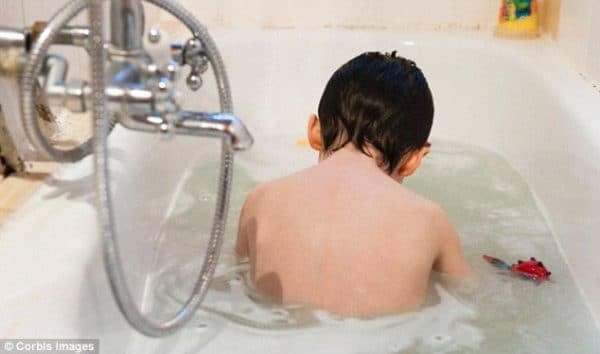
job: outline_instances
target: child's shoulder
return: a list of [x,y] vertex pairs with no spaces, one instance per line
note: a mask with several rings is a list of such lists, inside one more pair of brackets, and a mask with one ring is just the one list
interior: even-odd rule
[[254,188],[251,193],[254,193],[260,195],[270,194],[274,192],[279,192],[293,188],[302,188],[306,186],[308,182],[314,180],[313,172],[315,171],[317,166],[312,166],[307,168],[297,171],[289,175],[278,177],[268,181],[261,183]]
[[303,184],[308,180],[303,175],[305,170],[301,170],[290,175],[276,178],[275,179],[263,182],[254,187],[248,194],[246,198],[247,203],[257,204],[264,200],[283,195],[283,193],[289,193],[293,189],[301,189]]
[[398,207],[403,208],[410,208],[420,213],[421,215],[431,217],[439,217],[446,214],[445,213],[440,205],[433,201],[417,193],[403,185],[399,184],[395,190],[394,199],[397,203]]
[[452,223],[446,213],[440,205],[435,202],[424,197],[404,186],[400,186],[398,194],[396,196],[395,207],[393,213],[396,213],[395,221],[399,215],[404,215],[405,221],[409,222],[414,226],[419,226],[428,235],[432,236],[431,241],[438,242],[443,240],[440,236],[446,234],[453,229]]

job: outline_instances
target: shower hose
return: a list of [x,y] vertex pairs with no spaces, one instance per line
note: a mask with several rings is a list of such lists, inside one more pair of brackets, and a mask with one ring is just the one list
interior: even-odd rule
[[[107,147],[107,137],[114,124],[106,109],[105,84],[105,67],[106,51],[103,36],[103,0],[71,0],[49,22],[31,48],[29,59],[22,74],[20,95],[24,127],[30,141],[37,149],[58,161],[75,161],[90,153],[92,146],[94,150],[94,170],[97,200],[97,211],[102,238],[104,263],[109,282],[117,304],[126,319],[136,330],[148,336],[157,337],[169,335],[181,328],[189,321],[204,299],[218,260],[223,237],[228,208],[233,166],[233,150],[231,137],[225,133],[207,133],[203,135],[221,138],[221,168],[219,178],[216,206],[211,233],[203,264],[191,294],[183,306],[173,317],[162,322],[147,317],[137,306],[128,288],[121,263],[113,214],[109,167],[109,153]],[[58,31],[86,7],[88,7],[90,32],[89,43],[89,53],[91,57],[92,87],[92,107],[94,126],[94,136],[80,146],[70,150],[61,150],[52,146],[41,132],[35,111],[35,93],[34,89],[49,47],[57,35]],[[187,26],[194,36],[203,43],[214,72],[219,94],[221,111],[228,113],[233,111],[230,89],[224,64],[215,43],[204,26],[193,15],[180,5],[170,0],[145,0],[168,12]]]

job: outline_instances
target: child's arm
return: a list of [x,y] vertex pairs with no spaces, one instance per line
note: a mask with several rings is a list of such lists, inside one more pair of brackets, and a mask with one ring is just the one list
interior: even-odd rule
[[247,195],[242,208],[238,225],[238,230],[235,251],[240,257],[249,257],[250,245],[249,243],[256,231],[256,213],[259,211],[258,206],[259,205],[258,201],[262,193],[263,188],[260,186],[255,188]]
[[236,239],[235,250],[236,254],[241,257],[249,257],[249,249],[247,233],[245,232],[245,228],[246,218],[247,212],[246,211],[249,197],[247,198],[243,206],[240,214],[240,218],[238,224],[237,241]]
[[462,277],[470,275],[470,269],[463,255],[459,237],[447,215],[440,209],[436,216],[436,223],[439,228],[440,237],[439,252],[434,264],[434,270],[451,275]]

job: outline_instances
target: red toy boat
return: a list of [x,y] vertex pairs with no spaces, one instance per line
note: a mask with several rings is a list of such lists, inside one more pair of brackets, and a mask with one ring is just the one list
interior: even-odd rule
[[510,265],[503,261],[497,258],[486,255],[483,255],[483,259],[498,268],[509,271],[514,274],[540,282],[549,280],[550,273],[541,262],[532,257],[527,261],[518,260],[518,263]]

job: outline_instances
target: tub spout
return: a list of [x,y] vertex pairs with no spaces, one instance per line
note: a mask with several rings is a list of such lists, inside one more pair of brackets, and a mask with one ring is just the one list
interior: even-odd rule
[[146,115],[138,115],[124,114],[119,116],[119,122],[124,126],[129,129],[150,132],[155,132],[159,131],[166,132],[171,129],[177,134],[203,136],[210,136],[217,137],[230,136],[232,148],[237,151],[245,150],[251,147],[253,143],[253,138],[248,130],[241,120],[231,114],[219,112],[214,113],[183,111],[179,113],[175,121],[170,123],[162,114]]
[[232,140],[232,147],[237,151],[248,149],[253,143],[253,138],[242,121],[232,114],[222,113],[186,112],[180,113],[180,119],[175,123],[176,133],[196,135],[216,135],[225,134],[231,136]]

